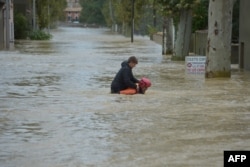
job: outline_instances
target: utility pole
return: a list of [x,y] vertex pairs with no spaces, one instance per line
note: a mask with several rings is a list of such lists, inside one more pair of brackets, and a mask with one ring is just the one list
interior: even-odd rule
[[131,43],[133,43],[134,39],[133,40],[134,32],[134,6],[135,0],[132,0],[132,7],[131,14],[132,12],[131,23]]

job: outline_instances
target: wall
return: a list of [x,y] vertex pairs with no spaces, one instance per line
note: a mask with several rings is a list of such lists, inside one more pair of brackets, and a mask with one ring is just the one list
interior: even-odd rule
[[163,35],[162,32],[157,32],[159,33],[153,34],[152,40],[158,44],[162,45],[162,39],[163,41],[162,36]]
[[[190,43],[190,53],[194,53],[196,55],[205,56],[206,54],[207,35],[207,30],[203,30],[201,31],[197,31],[193,34],[192,35]],[[232,44],[231,51],[231,63],[234,64],[238,64],[239,62],[239,45],[237,44]],[[158,33],[153,35],[153,36],[152,40],[161,45],[162,43],[162,33],[160,32]]]
[[208,31],[206,30],[199,30],[201,31],[196,31],[194,35],[194,52],[195,54],[204,56],[206,55],[206,51],[207,39]]

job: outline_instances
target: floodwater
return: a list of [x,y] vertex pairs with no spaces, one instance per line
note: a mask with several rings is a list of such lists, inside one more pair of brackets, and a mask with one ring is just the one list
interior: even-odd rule
[[[130,43],[130,39],[110,32],[106,29],[70,28],[59,28],[53,31],[54,38],[50,41],[17,41],[16,51],[0,51],[0,167],[129,167],[223,167],[223,150],[250,150],[250,73],[239,70],[233,69],[231,79],[210,79],[206,80],[201,76],[185,76],[184,62],[172,62],[169,58],[161,55],[161,46],[145,37],[135,37],[134,43]],[[110,84],[115,74],[120,69],[120,63],[132,55],[138,56],[139,63],[134,70],[134,75],[138,78],[145,76],[151,79],[152,87],[143,95],[124,95],[110,94]]]

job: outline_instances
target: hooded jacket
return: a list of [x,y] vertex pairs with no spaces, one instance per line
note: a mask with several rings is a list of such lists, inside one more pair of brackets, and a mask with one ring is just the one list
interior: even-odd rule
[[121,69],[119,70],[111,84],[111,93],[118,93],[122,90],[129,88],[133,88],[136,89],[136,84],[134,84],[140,82],[134,77],[132,72],[132,68],[129,66],[128,61],[125,61],[121,63]]

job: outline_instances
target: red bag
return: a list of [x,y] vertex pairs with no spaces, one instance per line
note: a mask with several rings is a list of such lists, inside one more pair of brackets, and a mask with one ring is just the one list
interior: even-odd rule
[[143,77],[139,82],[139,85],[140,89],[139,93],[145,94],[145,93],[149,86],[150,88],[151,84],[151,81],[147,78]]
[[139,86],[142,88],[147,88],[151,86],[151,82],[148,78],[144,77],[139,81]]

